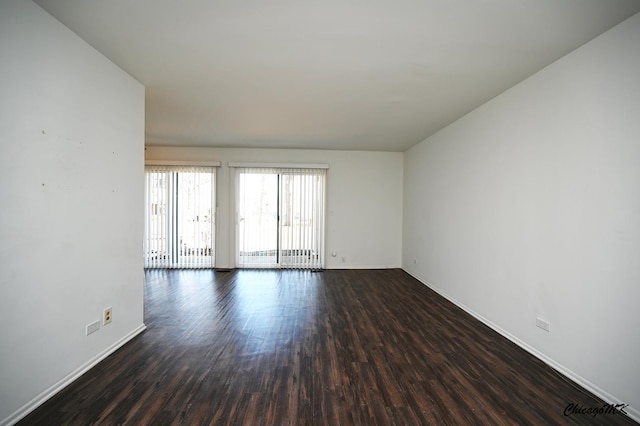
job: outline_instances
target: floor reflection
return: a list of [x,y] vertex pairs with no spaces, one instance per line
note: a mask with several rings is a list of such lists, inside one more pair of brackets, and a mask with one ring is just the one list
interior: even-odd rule
[[272,353],[288,345],[300,336],[316,315],[318,307],[318,273],[298,270],[285,271],[277,270],[240,270],[232,273],[216,272],[208,270],[147,270],[146,275],[146,310],[159,312],[146,321],[148,327],[157,327],[182,345],[205,347],[213,343],[228,342],[224,346],[224,355],[237,356]]
[[316,314],[318,293],[317,288],[318,280],[310,279],[314,273],[306,271],[245,270],[239,272],[229,299],[233,320],[234,333],[243,337],[242,355],[253,355],[274,352],[296,340]]

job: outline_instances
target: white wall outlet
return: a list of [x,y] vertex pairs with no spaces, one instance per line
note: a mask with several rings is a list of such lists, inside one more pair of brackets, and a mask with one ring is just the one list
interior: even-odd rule
[[548,332],[550,332],[550,323],[547,321],[538,317],[537,319],[536,317],[536,326],[539,328]]
[[100,321],[96,321],[86,325],[86,334],[87,336],[99,330],[100,326]]
[[103,316],[103,325],[108,325],[112,320],[112,307],[107,307],[109,308],[104,309]]

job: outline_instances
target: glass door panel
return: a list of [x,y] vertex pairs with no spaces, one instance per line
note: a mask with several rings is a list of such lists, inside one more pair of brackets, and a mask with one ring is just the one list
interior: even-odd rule
[[195,267],[212,266],[213,258],[213,234],[214,226],[213,203],[213,173],[183,172],[177,174],[177,213],[176,217],[177,227],[177,267]]
[[278,263],[278,175],[273,173],[266,173],[261,171],[241,173],[239,177],[238,229],[239,233],[239,264],[248,267],[276,267]]

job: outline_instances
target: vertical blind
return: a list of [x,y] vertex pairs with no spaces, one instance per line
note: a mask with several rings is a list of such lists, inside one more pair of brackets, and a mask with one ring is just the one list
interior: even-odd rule
[[145,166],[145,219],[144,262],[145,268],[210,268],[214,266],[215,216],[215,168],[199,166],[154,166]]
[[238,266],[246,268],[283,268],[322,269],[324,265],[324,244],[325,216],[324,209],[326,169],[272,168],[236,168],[238,219]]

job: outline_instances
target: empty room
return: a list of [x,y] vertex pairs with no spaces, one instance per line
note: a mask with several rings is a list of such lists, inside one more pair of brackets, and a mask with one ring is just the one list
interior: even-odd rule
[[0,173],[2,178],[0,236],[0,425],[178,424],[241,425],[639,424],[640,420],[640,104],[640,0],[470,0],[274,2],[167,1],[5,0],[0,2]]

